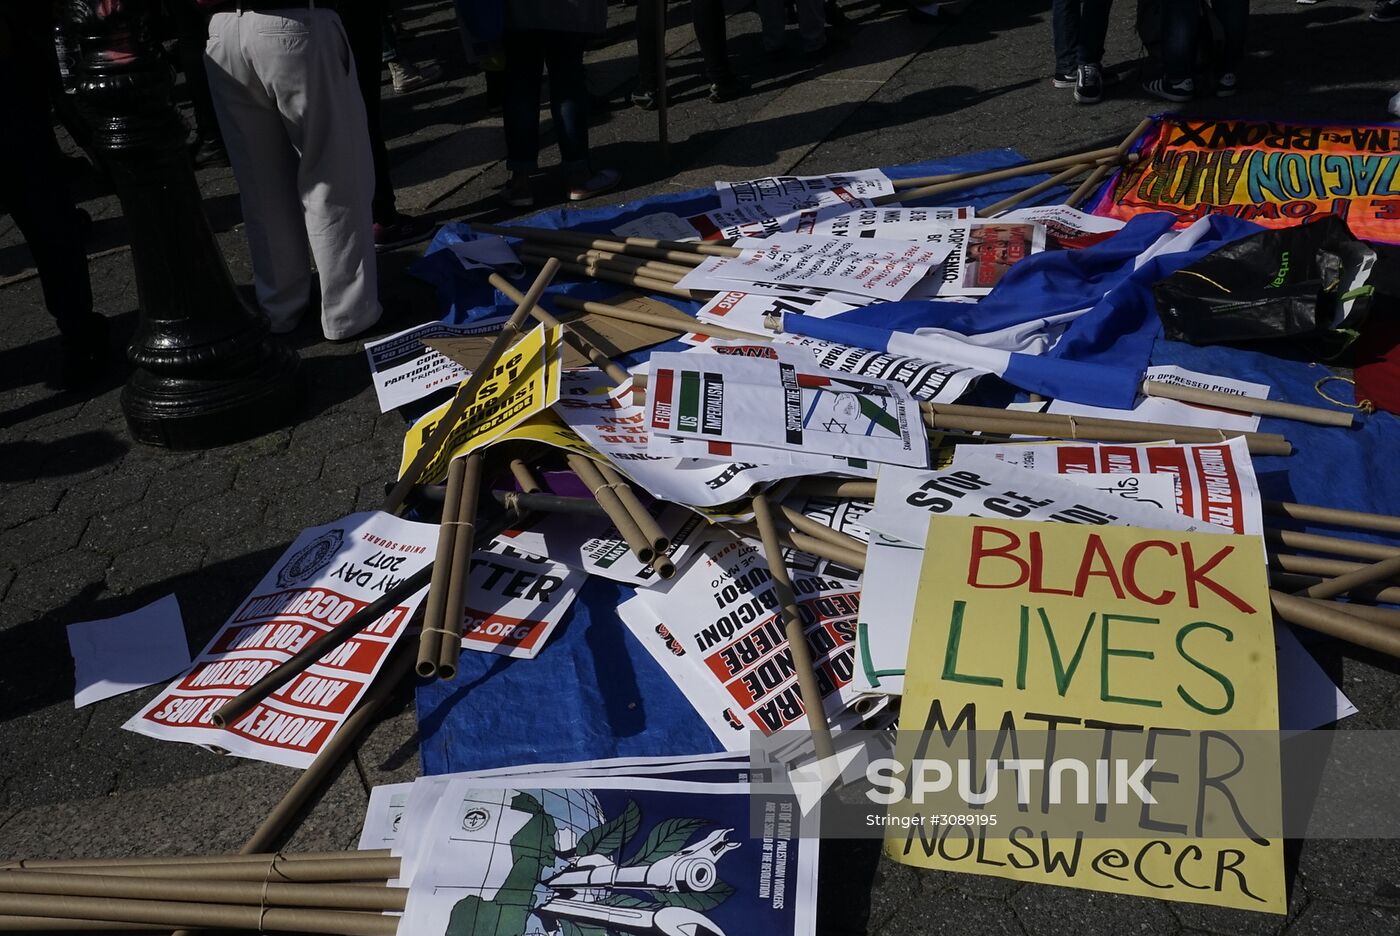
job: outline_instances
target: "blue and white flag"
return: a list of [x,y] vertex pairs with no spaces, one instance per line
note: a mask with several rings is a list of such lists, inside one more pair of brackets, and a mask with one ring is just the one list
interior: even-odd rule
[[1035,255],[1013,265],[992,293],[978,304],[913,300],[872,305],[824,319],[785,315],[783,331],[824,340],[969,367],[1000,376],[1013,386],[1051,398],[1092,405],[1126,409],[1134,405],[1154,341],[1161,331],[1151,293],[1152,284],[1226,244],[1260,230],[1259,226],[1226,216],[1208,216],[1179,231],[1171,230],[1175,218],[1165,212],[1136,216],[1122,230],[1099,244],[1078,251],[1053,251]]

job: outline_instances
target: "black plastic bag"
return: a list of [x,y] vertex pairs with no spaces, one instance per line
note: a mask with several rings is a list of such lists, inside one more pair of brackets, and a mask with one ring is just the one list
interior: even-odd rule
[[1153,294],[1167,338],[1199,345],[1289,337],[1323,332],[1359,322],[1368,310],[1372,288],[1367,282],[1376,263],[1376,251],[1352,235],[1342,218],[1331,216],[1316,222],[1283,229],[1270,229],[1228,244],[1153,285]]

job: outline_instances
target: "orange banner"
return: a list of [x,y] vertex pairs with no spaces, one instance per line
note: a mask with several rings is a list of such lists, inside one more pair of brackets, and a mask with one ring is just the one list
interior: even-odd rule
[[1144,138],[1137,163],[1116,174],[1092,213],[1124,220],[1145,212],[1167,211],[1180,215],[1183,225],[1210,213],[1225,213],[1269,227],[1286,227],[1330,214],[1343,216],[1356,237],[1400,244],[1400,126],[1370,125],[1321,125],[1186,119],[1166,114]]

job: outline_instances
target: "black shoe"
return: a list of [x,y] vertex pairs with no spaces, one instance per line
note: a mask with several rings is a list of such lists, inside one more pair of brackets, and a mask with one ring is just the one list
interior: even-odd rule
[[228,155],[223,141],[217,137],[198,140],[195,144],[192,151],[192,157],[195,168],[200,169],[219,166],[225,167],[229,165]]
[[1062,89],[1074,88],[1077,83],[1077,69],[1073,69],[1066,71],[1058,71],[1052,74],[1051,79],[1053,88]]
[[1370,21],[1381,22],[1400,22],[1400,0],[1379,0],[1369,16]]
[[76,333],[63,336],[58,388],[65,390],[79,390],[93,386],[104,378],[112,362],[113,355],[110,343],[110,326],[105,318],[94,313]]
[[1097,64],[1081,64],[1078,69],[1074,95],[1075,103],[1088,105],[1098,103],[1103,97],[1103,80],[1101,67]]
[[1153,96],[1175,103],[1184,103],[1190,101],[1194,95],[1194,80],[1190,78],[1174,81],[1163,78],[1157,78],[1143,83],[1142,88]]
[[749,85],[740,79],[731,76],[725,79],[712,83],[709,88],[708,99],[711,103],[722,103],[733,100],[742,96],[749,90]]

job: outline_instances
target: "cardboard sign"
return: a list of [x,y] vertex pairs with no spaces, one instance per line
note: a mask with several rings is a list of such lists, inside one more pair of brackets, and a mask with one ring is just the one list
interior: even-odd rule
[[379,512],[363,512],[302,532],[186,671],[125,723],[124,728],[157,738],[207,745],[241,756],[301,768],[309,766],[365,692],[426,592],[426,588],[397,606],[283,686],[224,731],[210,721],[214,712],[277,666],[431,562],[438,526],[412,522]]
[[[471,373],[466,367],[424,343],[433,339],[460,339],[470,335],[483,335],[499,330],[499,322],[458,326],[437,322],[417,326],[365,345],[365,350],[381,413],[388,412],[460,383]],[[489,345],[491,338],[477,339]]]
[[1036,223],[1045,227],[1048,246],[1063,249],[1081,249],[1100,242],[1110,237],[1125,225],[1123,221],[1085,213],[1065,205],[1046,205],[1012,210],[998,217],[999,221]]
[[472,557],[463,626],[462,648],[526,659],[536,657],[574,601],[586,577],[584,573],[547,558],[526,555],[511,549],[475,550]]
[[[933,520],[916,603],[898,755],[908,778],[917,758],[924,777],[933,761],[958,762],[960,792],[911,785],[891,808],[886,853],[900,863],[1042,883],[1279,913],[1286,912],[1282,840],[1270,836],[1281,828],[1277,693],[1270,600],[1257,537],[945,517]],[[1085,775],[1062,768],[1088,751]],[[964,824],[938,822],[951,812],[973,820]],[[977,730],[984,746],[969,751]]]
[[[559,399],[562,343],[560,331],[539,326],[529,332],[500,357],[491,374],[479,387],[473,400],[451,431],[447,440],[428,461],[418,479],[419,483],[430,484],[445,481],[448,463],[453,459],[491,444],[524,420],[545,410]],[[425,414],[405,434],[399,475],[403,475],[410,467],[419,450],[433,434],[453,403],[449,401]]]

